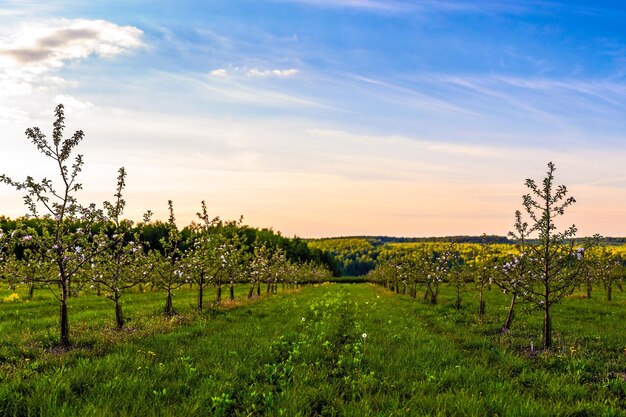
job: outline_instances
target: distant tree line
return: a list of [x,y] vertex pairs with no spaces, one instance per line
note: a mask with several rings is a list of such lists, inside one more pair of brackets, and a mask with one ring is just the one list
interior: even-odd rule
[[[243,236],[246,251],[252,253],[254,245],[262,244],[273,250],[279,249],[285,253],[289,261],[302,263],[311,262],[324,265],[337,277],[341,274],[340,263],[329,251],[309,246],[307,241],[298,237],[288,238],[269,228],[256,228],[231,221],[226,222],[219,220],[211,226],[224,235],[232,237],[236,235]],[[168,239],[171,228],[167,222],[159,220],[141,225],[135,225],[127,230],[126,241],[137,233],[144,248],[151,248],[163,252],[162,239]],[[28,227],[40,234],[45,230],[49,231],[53,229],[54,221],[49,218],[22,217],[13,219],[0,215],[0,230],[9,234],[21,227]],[[193,224],[181,229],[181,249],[186,250],[194,244]],[[22,259],[26,245],[18,245],[13,248],[18,259]],[[96,224],[91,226],[93,234],[99,232],[101,227],[106,229],[106,224]],[[77,221],[69,228],[74,231],[84,226],[84,222]]]

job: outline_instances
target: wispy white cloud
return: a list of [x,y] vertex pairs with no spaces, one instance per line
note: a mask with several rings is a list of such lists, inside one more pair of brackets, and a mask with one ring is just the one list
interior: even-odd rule
[[245,75],[252,77],[262,77],[260,78],[275,77],[282,78],[291,77],[298,74],[299,70],[291,68],[289,69],[281,69],[261,70],[257,68],[254,68],[247,71]]
[[452,100],[436,97],[435,95],[425,93],[414,87],[407,87],[383,80],[357,75],[352,75],[349,77],[357,81],[374,86],[383,90],[383,96],[387,98],[396,97],[404,103],[425,109],[456,113],[462,113],[468,115],[476,114],[473,111],[466,107],[456,104]]
[[135,27],[127,26],[119,26],[103,20],[67,20],[63,19],[42,24],[32,24],[25,25],[14,35],[8,38],[0,39],[0,67],[30,67],[42,71],[62,67],[66,61],[80,60],[92,55],[98,55],[102,57],[110,57],[142,47],[141,37],[142,31]]
[[608,80],[585,80],[561,79],[557,80],[542,78],[525,78],[506,76],[491,76],[492,80],[503,84],[528,90],[532,90],[549,93],[562,92],[570,92],[587,96],[607,103],[613,105],[623,107],[626,102],[626,85]]
[[348,8],[377,11],[395,12],[411,10],[413,7],[406,3],[391,0],[387,1],[383,0],[280,0],[284,2],[300,3],[317,7],[334,8]]
[[361,143],[370,143],[374,144],[391,143],[425,151],[430,151],[442,154],[452,154],[462,156],[476,156],[501,157],[510,150],[502,148],[479,145],[468,145],[442,141],[428,140],[403,136],[395,135],[382,136],[360,135],[344,131],[328,129],[308,129],[307,133],[320,137],[333,138],[337,140],[350,141],[356,144]]
[[[261,108],[284,109],[304,108],[331,109],[325,100],[277,85],[267,85],[253,78],[229,76],[230,72],[227,68],[223,74],[220,70],[218,77],[216,74],[156,72],[142,82],[142,91],[150,91],[153,95],[156,91],[169,96],[172,90],[176,90],[176,99],[184,100],[192,98],[206,105],[214,106],[216,104],[239,104],[247,106],[257,106]],[[194,113],[192,108],[190,113]]]
[[259,88],[241,84],[232,84],[225,86],[203,83],[201,87],[203,91],[223,100],[229,102],[248,104],[254,104],[273,107],[298,106],[299,107],[316,107],[321,108],[326,106],[314,99],[292,94],[269,89]]
[[251,68],[247,69],[239,67],[233,67],[229,68],[220,68],[212,70],[208,73],[212,77],[219,78],[238,77],[261,78],[288,78],[297,75],[300,71],[294,68],[290,68],[282,69],[278,68],[274,69],[267,69]]
[[532,11],[539,6],[546,6],[535,2],[510,2],[506,1],[494,2],[439,0],[405,1],[395,0],[270,0],[272,1],[296,3],[323,8],[337,8],[386,13],[402,13],[407,12],[423,14],[434,13],[479,13],[483,14],[490,13],[523,13]]
[[209,72],[210,77],[224,78],[228,77],[228,72],[226,69],[222,68],[218,69],[216,69]]
[[58,75],[58,71],[68,64],[80,61],[94,55],[104,58],[108,58],[135,50],[143,46],[141,38],[142,31],[135,27],[127,26],[119,26],[103,20],[77,20],[58,19],[33,22],[24,22],[11,35],[4,31],[0,34],[0,97],[23,97],[37,93],[59,94],[66,87],[75,84]]

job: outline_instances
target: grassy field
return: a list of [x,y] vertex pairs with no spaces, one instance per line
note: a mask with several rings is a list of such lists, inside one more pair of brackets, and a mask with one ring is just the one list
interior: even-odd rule
[[[599,290],[590,301],[575,294],[555,309],[556,349],[548,354],[530,350],[530,341],[539,346],[540,316],[518,312],[511,335],[499,336],[497,332],[507,308],[508,299],[495,290],[488,293],[486,320],[476,321],[474,294],[466,293],[462,310],[454,309],[452,292],[447,288],[436,306],[368,284],[326,284],[199,313],[194,312],[195,291],[181,290],[174,301],[180,315],[171,320],[157,316],[165,300],[161,293],[128,294],[124,305],[130,319],[127,330],[115,332],[112,302],[90,295],[72,300],[70,316],[75,347],[66,353],[55,349],[57,310],[49,294],[41,290],[32,301],[0,302],[0,415],[84,416],[89,415],[183,416],[228,415],[346,415],[350,416],[461,415],[605,416],[625,415],[626,405],[626,297],[620,292],[611,303],[605,302]],[[0,290],[0,301],[10,293]]]

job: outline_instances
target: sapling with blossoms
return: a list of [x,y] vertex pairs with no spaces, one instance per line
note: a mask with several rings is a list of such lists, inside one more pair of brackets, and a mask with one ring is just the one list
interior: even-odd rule
[[243,217],[236,221],[229,221],[224,225],[220,225],[220,239],[219,244],[216,248],[217,261],[219,262],[220,268],[217,274],[217,287],[216,302],[220,303],[222,299],[222,285],[229,282],[229,299],[234,301],[234,284],[241,276],[247,262],[248,256],[246,253],[246,246],[244,242],[244,238],[239,231],[243,221]]
[[229,281],[230,289],[230,300],[234,300],[234,283],[241,269],[241,263],[244,258],[244,248],[240,235],[236,234],[230,237],[222,235],[219,245],[215,248],[216,258],[219,268],[216,273],[216,304],[222,302],[222,286]]
[[612,301],[612,293],[614,284],[619,282],[622,277],[622,260],[620,254],[614,254],[604,246],[599,252],[595,252],[594,266],[593,270],[595,277],[594,281],[602,282],[606,291],[607,301]]
[[523,221],[521,212],[517,209],[515,216],[514,231],[509,232],[508,236],[515,241],[517,252],[508,254],[506,262],[501,267],[497,273],[493,275],[492,280],[503,292],[511,294],[511,301],[505,322],[501,330],[502,333],[509,332],[514,316],[514,312],[520,288],[522,288],[527,279],[527,256],[528,252],[527,241],[529,234],[529,226],[527,222]]
[[310,283],[317,283],[329,279],[332,275],[331,271],[323,265],[317,264],[313,262],[301,263],[294,263],[288,262],[286,273],[291,274],[295,277],[300,277],[297,281],[303,284]]
[[527,179],[525,183],[531,192],[523,196],[523,205],[531,221],[528,234],[538,233],[537,244],[528,245],[525,267],[526,271],[519,294],[526,301],[532,304],[542,311],[544,316],[542,333],[543,339],[543,346],[545,350],[552,348],[552,326],[551,307],[572,292],[578,281],[585,259],[584,254],[588,249],[597,244],[598,236],[585,240],[582,246],[578,246],[574,239],[578,228],[574,225],[558,233],[555,220],[564,214],[566,209],[577,201],[572,197],[567,197],[567,188],[563,185],[555,186],[554,181],[555,165],[549,161],[547,173],[540,187],[533,179]]
[[[388,252],[383,251],[379,257],[375,269],[371,271],[370,276],[372,281],[380,282],[385,288],[400,293],[400,283],[403,283],[405,288],[410,285],[410,293],[412,297],[416,297],[418,283],[424,281],[424,277],[429,275],[430,258],[427,257],[423,251],[413,251],[408,253]],[[425,293],[425,300],[429,293]]]
[[389,288],[392,291],[399,293],[399,284],[402,278],[402,266],[399,260],[399,256],[392,256],[388,258],[388,266],[389,264],[388,273],[388,279],[390,279],[390,283]]
[[164,309],[165,316],[172,316],[176,314],[172,301],[172,292],[189,282],[188,270],[185,266],[186,256],[181,247],[182,243],[180,233],[176,225],[172,200],[168,200],[169,219],[167,225],[167,233],[166,237],[160,239],[162,250],[152,249],[149,254],[150,259],[149,263],[154,272],[154,285],[160,289],[166,291],[166,303]]
[[427,271],[426,280],[426,295],[430,300],[431,304],[437,304],[441,284],[446,278],[449,272],[450,268],[451,254],[447,249],[440,252],[434,252],[431,256],[431,261]]
[[281,249],[277,248],[272,254],[270,260],[270,267],[268,276],[267,281],[267,287],[266,294],[276,293],[276,288],[279,280],[284,279],[284,276],[287,270],[288,262],[285,251]]
[[[193,249],[189,254],[185,263],[185,268],[191,281],[197,284],[198,289],[197,306],[198,310],[203,310],[204,298],[204,290],[211,284],[215,282],[216,278],[223,266],[223,263],[218,250],[219,246],[223,244],[224,238],[222,234],[217,230],[221,222],[218,216],[211,219],[209,216],[205,201],[201,201],[201,211],[197,215],[201,222],[200,224],[193,224],[191,227],[193,241]],[[221,284],[218,289],[218,304],[221,297]]]
[[265,244],[254,246],[252,257],[250,263],[249,277],[251,285],[247,298],[252,298],[256,286],[257,291],[257,297],[260,296],[260,283],[263,282],[271,277],[271,269],[270,265],[271,261],[271,252]]
[[[60,306],[60,343],[64,348],[70,345],[70,337],[67,300],[70,294],[71,281],[87,263],[100,252],[106,249],[106,244],[100,245],[94,244],[92,227],[102,219],[103,213],[93,204],[85,206],[78,201],[76,194],[83,187],[77,180],[84,164],[82,155],[76,155],[70,168],[67,164],[74,150],[84,137],[84,133],[78,130],[69,138],[62,138],[65,125],[64,105],[60,104],[55,109],[55,118],[51,143],[38,127],[26,129],[26,136],[44,156],[52,160],[60,177],[60,187],[55,186],[52,180],[45,178],[38,182],[30,175],[23,181],[16,181],[5,175],[0,176],[0,181],[12,186],[18,191],[25,191],[24,201],[32,217],[52,219],[50,230],[44,227],[42,235],[31,236],[43,261],[53,263],[55,270],[53,277],[47,282],[57,284],[61,294],[55,294]],[[74,228],[80,222],[80,232]]]
[[413,252],[405,254],[400,261],[400,269],[403,281],[410,285],[410,296],[416,299],[418,285],[422,282],[425,275],[425,259],[422,252]]
[[463,293],[467,283],[468,269],[462,256],[458,248],[458,244],[454,242],[451,242],[447,250],[450,255],[450,265],[448,277],[448,282],[455,290],[455,308],[460,310],[462,301],[461,294]]
[[492,260],[493,252],[491,244],[488,240],[486,234],[483,234],[481,240],[478,252],[474,259],[474,270],[477,288],[478,286],[479,297],[478,318],[482,320],[484,316],[485,312],[486,303],[484,295],[485,288],[491,280],[492,274],[493,258]]
[[385,287],[390,290],[399,293],[400,291],[400,282],[407,279],[407,276],[409,272],[409,265],[406,263],[402,254],[389,251],[383,251],[379,256],[377,264],[377,268],[385,279]]
[[[282,288],[284,292],[286,288],[292,288],[293,284],[301,270],[304,272],[310,268],[314,268],[314,264],[309,266],[309,263],[301,263],[287,262],[284,269],[284,275],[282,279]],[[310,274],[314,276],[315,274],[314,270],[310,269]]]
[[584,284],[586,291],[586,297],[588,300],[592,298],[592,293],[594,285],[598,279],[598,269],[600,266],[596,255],[593,251],[589,251],[586,255],[586,261],[581,270],[579,281],[579,287]]
[[116,327],[122,330],[125,321],[120,300],[124,291],[133,287],[144,281],[149,277],[150,267],[140,239],[141,226],[150,220],[151,213],[147,212],[144,216],[144,222],[135,227],[132,221],[120,219],[126,204],[122,194],[125,183],[126,173],[123,167],[118,170],[117,189],[114,203],[105,202],[104,206],[109,220],[101,229],[100,234],[95,238],[105,245],[106,249],[93,258],[89,272],[89,281],[97,285],[102,285],[108,290],[107,297],[115,303],[115,311]]
[[398,274],[397,273],[398,281],[398,287],[396,292],[400,293],[399,285],[402,284],[402,289],[401,293],[406,294],[408,285],[411,281],[413,276],[412,271],[413,270],[412,266],[411,258],[406,255],[400,258],[396,266]]
[[229,287],[229,298],[231,301],[235,299],[234,289],[234,285],[237,280],[244,275],[249,257],[245,250],[246,248],[242,238],[239,233],[234,233],[225,240],[218,250],[222,264],[222,268],[218,274],[218,281],[221,285],[222,281],[228,281]]

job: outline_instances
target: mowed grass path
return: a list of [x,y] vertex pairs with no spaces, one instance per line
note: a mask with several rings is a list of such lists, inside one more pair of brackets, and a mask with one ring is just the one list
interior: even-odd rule
[[[579,346],[573,351],[531,356],[512,341],[501,340],[492,334],[497,322],[478,323],[470,311],[456,312],[449,303],[434,306],[366,284],[332,284],[306,288],[296,293],[280,294],[235,308],[192,317],[166,332],[111,340],[94,335],[92,345],[84,342],[70,352],[47,354],[45,359],[27,357],[12,364],[0,380],[0,415],[37,415],[56,416],[115,415],[125,416],[300,415],[394,416],[419,415],[520,415],[529,416],[576,415],[623,415],[626,409],[625,354],[617,349],[618,335],[607,345]],[[110,305],[103,302],[100,315],[110,314]],[[507,303],[504,298],[492,307],[500,309]],[[576,300],[571,309],[579,308],[586,300]],[[588,336],[598,331],[587,323]],[[580,320],[570,328],[579,331]]]

